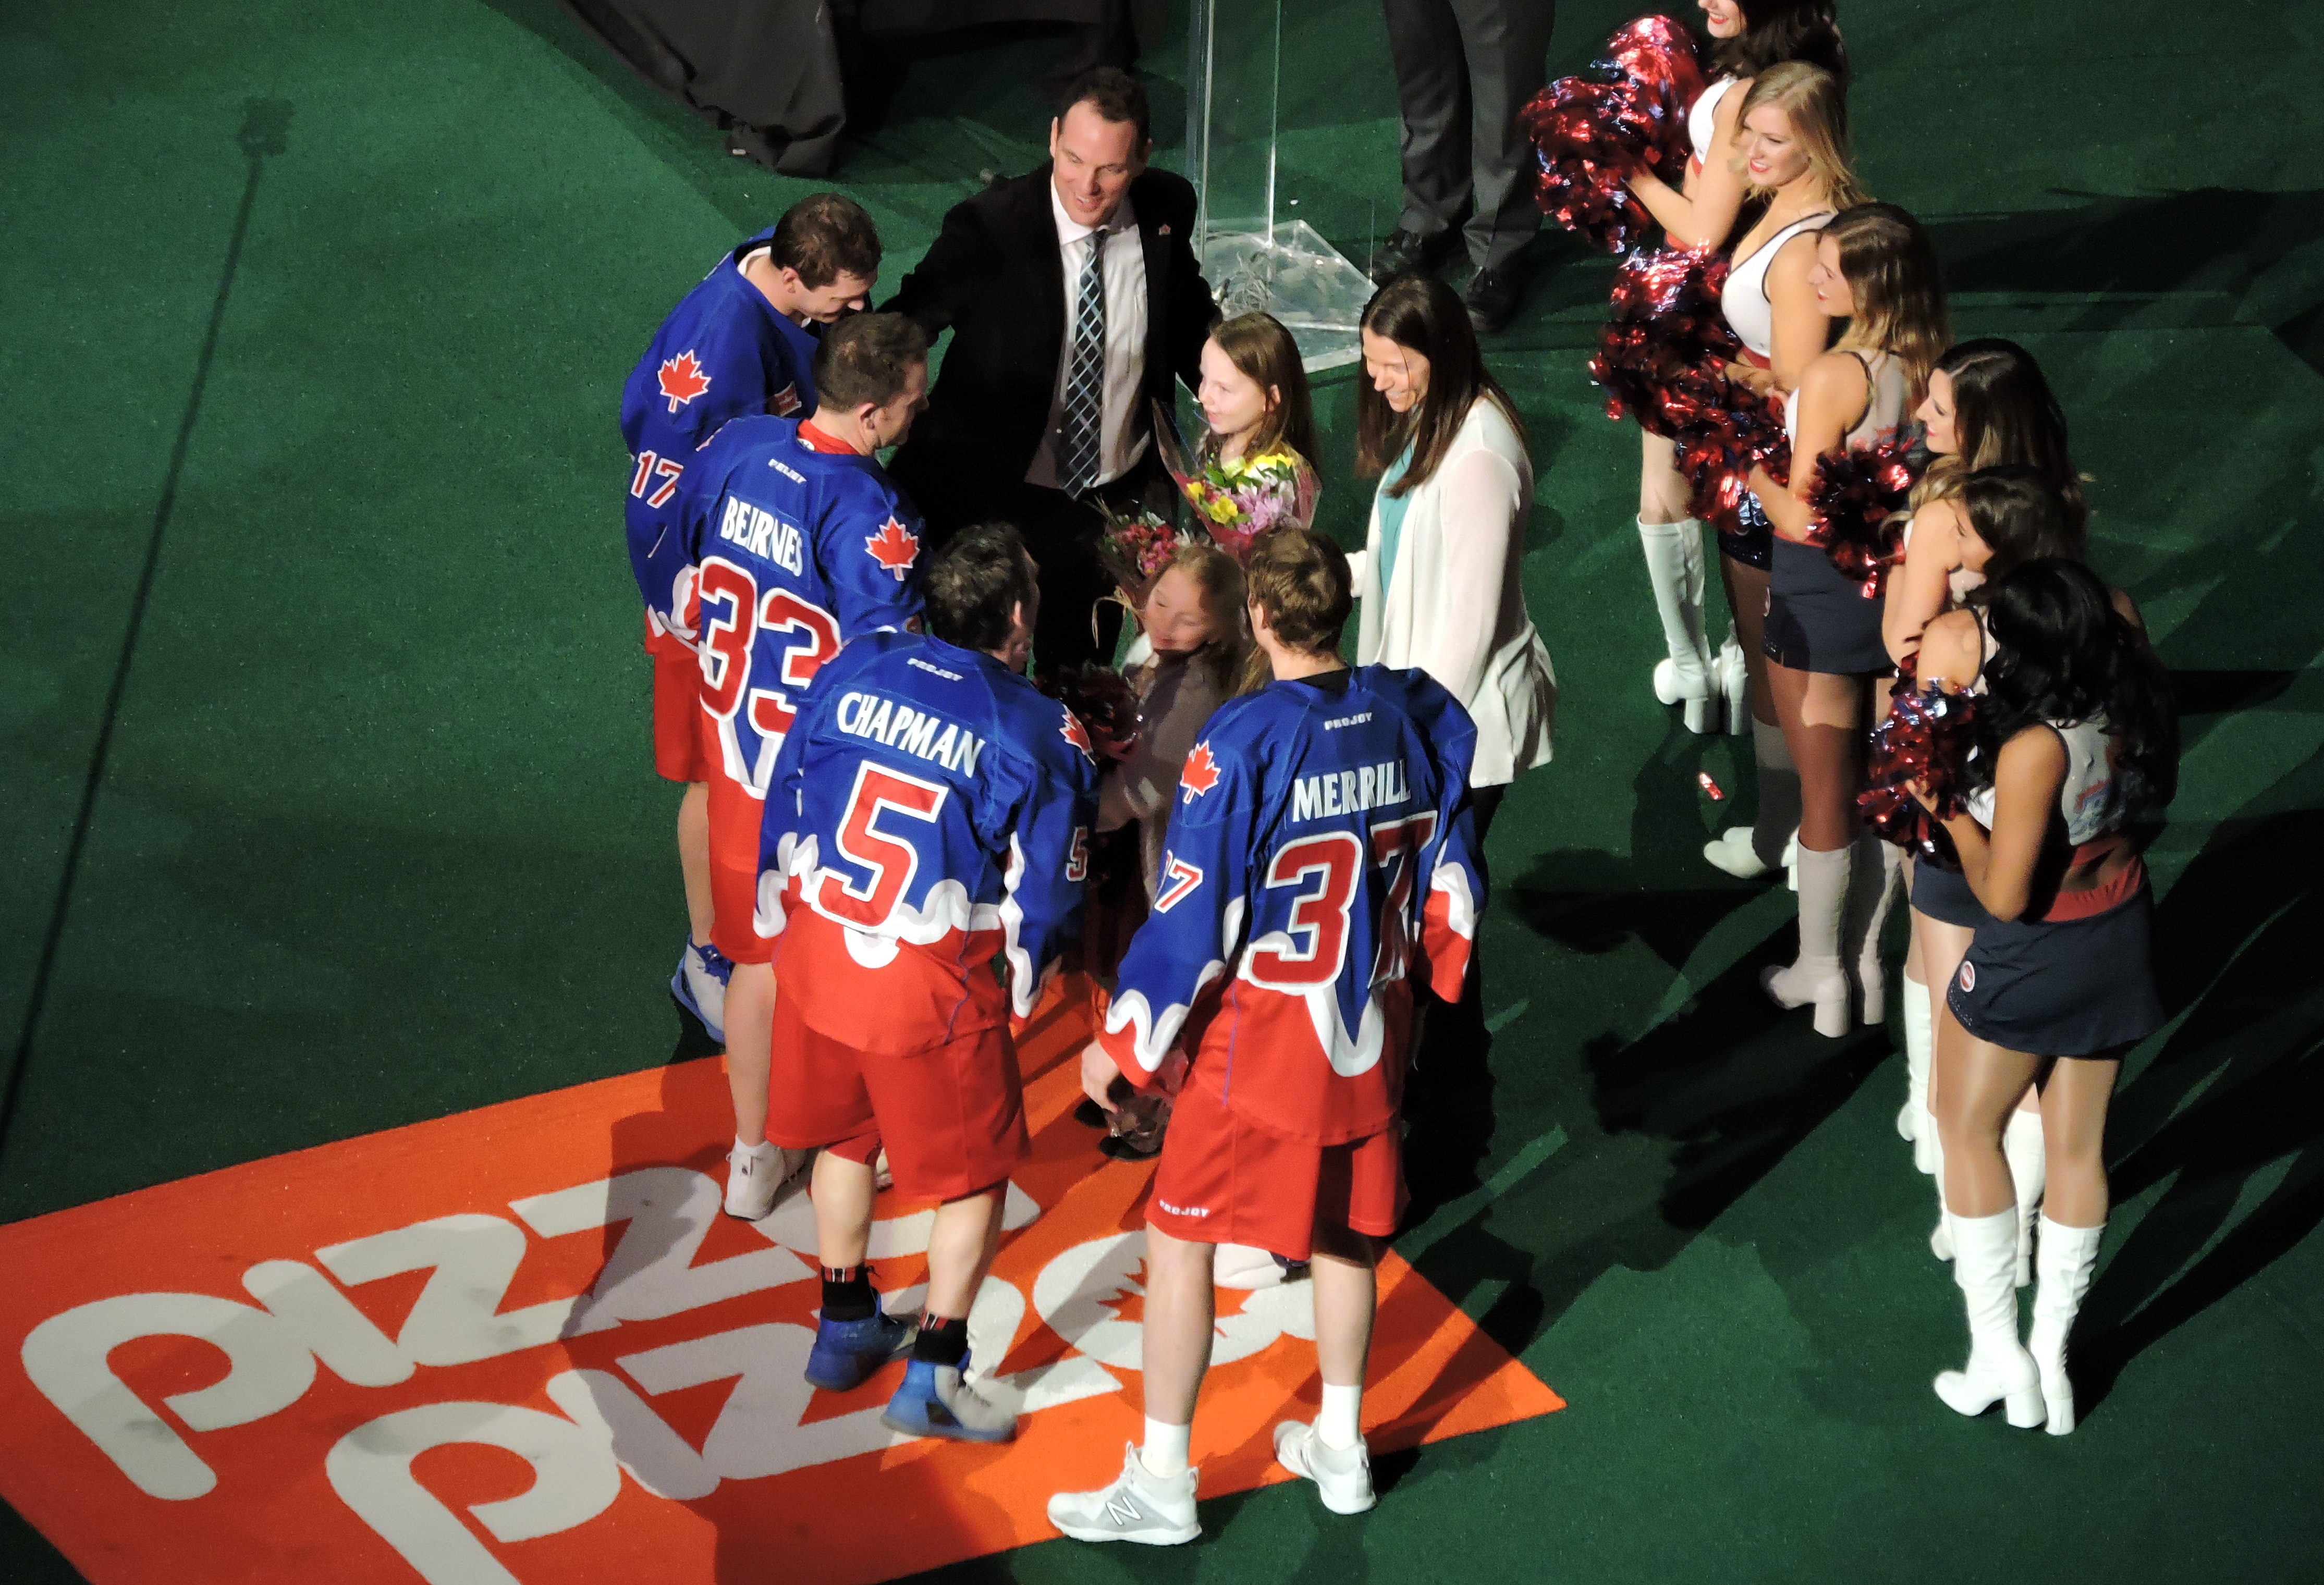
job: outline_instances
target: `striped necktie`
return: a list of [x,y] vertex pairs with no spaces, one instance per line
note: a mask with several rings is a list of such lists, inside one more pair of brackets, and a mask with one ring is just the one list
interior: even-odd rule
[[1106,306],[1102,256],[1110,233],[1102,229],[1089,235],[1089,250],[1080,279],[1073,353],[1061,425],[1060,483],[1069,494],[1087,489],[1098,478],[1101,447],[1105,359]]

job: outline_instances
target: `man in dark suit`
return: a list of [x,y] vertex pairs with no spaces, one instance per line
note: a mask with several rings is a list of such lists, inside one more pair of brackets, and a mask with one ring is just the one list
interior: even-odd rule
[[953,332],[927,410],[889,470],[922,510],[936,544],[972,522],[997,518],[1016,523],[1042,570],[1035,659],[1043,671],[1111,654],[1111,633],[1093,635],[1093,611],[1111,585],[1095,553],[1102,521],[1093,501],[1131,510],[1160,471],[1150,432],[1150,402],[1173,405],[1173,379],[1199,382],[1199,356],[1216,309],[1190,247],[1197,198],[1183,177],[1147,168],[1151,127],[1144,89],[1123,71],[1101,66],[1075,78],[1064,114],[1052,123],[1049,164],[1028,175],[1001,180],[948,212],[938,238],[886,308],[914,318],[934,337]]

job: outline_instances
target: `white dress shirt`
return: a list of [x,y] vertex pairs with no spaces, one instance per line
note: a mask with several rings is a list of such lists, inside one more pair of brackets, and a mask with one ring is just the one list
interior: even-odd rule
[[1148,297],[1143,253],[1132,206],[1126,193],[1104,226],[1092,229],[1070,219],[1052,178],[1049,191],[1063,265],[1065,327],[1052,401],[1043,436],[1025,478],[1029,484],[1059,489],[1058,461],[1065,397],[1071,377],[1082,273],[1097,239],[1103,238],[1102,279],[1106,309],[1102,411],[1096,484],[1117,478],[1139,459],[1151,437],[1139,408],[1144,379],[1143,360],[1148,324]]

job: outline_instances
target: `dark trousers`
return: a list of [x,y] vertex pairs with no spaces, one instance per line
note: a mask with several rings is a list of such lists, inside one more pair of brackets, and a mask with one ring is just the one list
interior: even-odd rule
[[1465,235],[1470,259],[1480,269],[1506,269],[1538,229],[1542,219],[1534,199],[1536,170],[1529,145],[1517,124],[1517,113],[1543,85],[1555,0],[1382,0],[1401,104],[1402,228],[1431,235],[1467,221]]

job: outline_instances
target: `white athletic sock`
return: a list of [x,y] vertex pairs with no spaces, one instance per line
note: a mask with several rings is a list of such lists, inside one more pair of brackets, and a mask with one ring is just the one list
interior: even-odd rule
[[1326,1383],[1323,1385],[1321,1411],[1315,1424],[1317,1433],[1326,1446],[1338,1450],[1352,1448],[1361,1441],[1360,1420],[1361,1385],[1338,1386]]
[[769,1160],[776,1154],[778,1147],[770,1141],[763,1140],[756,1146],[745,1144],[738,1135],[733,1144],[736,1150],[746,1153],[761,1161]]
[[1144,1438],[1139,1457],[1148,1473],[1161,1479],[1171,1479],[1184,1474],[1188,1467],[1191,1425],[1172,1425],[1148,1416],[1144,1421]]

